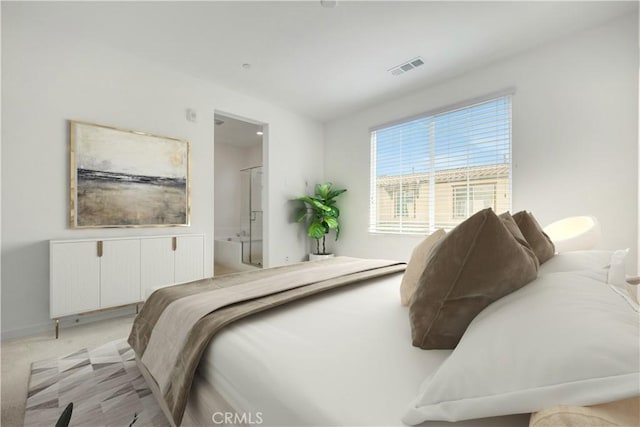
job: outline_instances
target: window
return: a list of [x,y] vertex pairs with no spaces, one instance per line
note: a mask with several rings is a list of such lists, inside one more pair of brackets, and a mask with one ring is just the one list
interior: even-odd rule
[[394,191],[394,207],[395,217],[409,217],[414,218],[416,217],[415,200],[415,190],[411,189],[403,188]]
[[393,233],[429,233],[438,228],[450,229],[477,211],[490,207],[498,213],[511,209],[511,96],[507,95],[456,108],[450,108],[399,123],[374,129],[371,133],[371,184],[370,231]]
[[478,184],[467,186],[453,186],[453,218],[460,219],[464,219],[477,212],[484,209],[489,208],[496,210],[496,184]]

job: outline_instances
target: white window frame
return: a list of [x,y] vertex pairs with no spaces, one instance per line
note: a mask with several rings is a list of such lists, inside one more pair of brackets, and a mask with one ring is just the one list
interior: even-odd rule
[[[406,231],[403,226],[403,220],[409,216],[397,216],[398,230],[381,230],[377,221],[377,198],[376,131],[423,118],[447,113],[485,103],[505,97],[509,99],[509,142],[508,177],[507,182],[508,204],[507,209],[512,210],[512,176],[513,154],[513,116],[512,112],[513,104],[513,95],[515,95],[515,88],[510,88],[481,97],[446,106],[423,113],[377,126],[370,129],[370,200],[369,233],[376,234],[425,234],[422,232]],[[432,166],[429,171],[431,175],[429,197],[429,224],[427,232],[430,233],[436,230],[437,226],[435,219],[436,214],[435,191],[435,170]],[[430,158],[434,159],[434,143],[430,143],[426,149],[430,150]],[[434,125],[430,125],[430,139],[433,140]],[[475,184],[469,184],[469,186],[488,184],[492,182],[479,182]],[[497,195],[494,184],[494,199]],[[455,203],[452,189],[452,204]],[[469,207],[469,201],[467,201],[467,210]],[[494,206],[498,203],[494,200]]]
[[[467,218],[474,213],[475,209],[474,201],[481,199],[476,197],[477,190],[481,187],[491,187],[491,207],[495,210],[497,205],[496,200],[496,192],[497,182],[481,182],[483,183],[478,183],[466,185],[456,185],[452,186],[452,206],[453,208],[452,217],[458,219],[463,219]],[[462,215],[458,210],[458,190],[464,190],[464,202],[464,212]]]

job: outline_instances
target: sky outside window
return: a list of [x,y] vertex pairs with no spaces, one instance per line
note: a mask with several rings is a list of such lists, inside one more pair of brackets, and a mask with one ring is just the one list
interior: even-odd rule
[[432,143],[434,155],[433,163],[435,171],[508,163],[510,159],[510,102],[506,97],[450,112],[418,119],[376,131],[376,176],[395,176],[429,172],[431,165],[430,151]]

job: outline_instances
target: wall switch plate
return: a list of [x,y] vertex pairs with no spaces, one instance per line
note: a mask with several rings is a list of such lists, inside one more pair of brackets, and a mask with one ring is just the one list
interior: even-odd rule
[[190,109],[190,108],[186,110],[186,116],[187,120],[193,122],[197,122],[197,113],[194,109]]

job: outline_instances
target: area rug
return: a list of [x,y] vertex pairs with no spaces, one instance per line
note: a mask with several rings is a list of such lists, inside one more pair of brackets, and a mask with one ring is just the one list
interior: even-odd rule
[[54,426],[66,406],[72,401],[74,406],[69,426],[130,426],[134,427],[149,426],[165,427],[170,425],[162,412],[135,363],[134,352],[122,338],[91,350],[83,349],[66,356],[32,363],[29,383],[24,426]]

